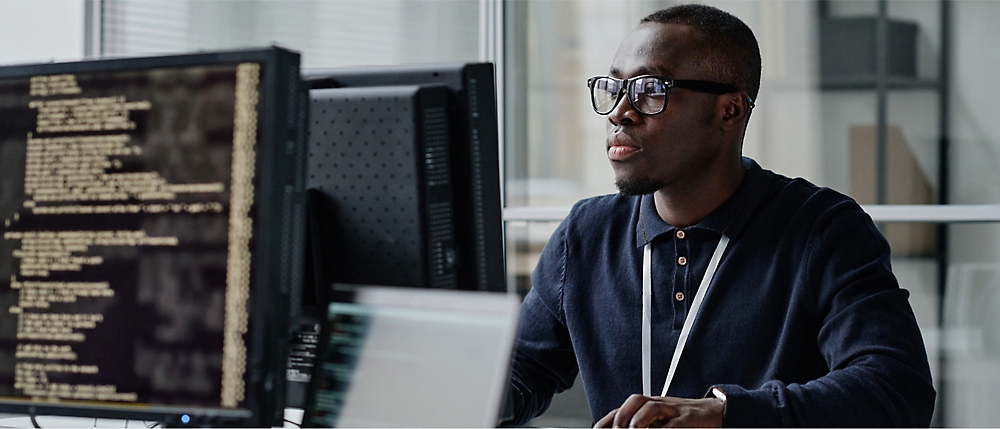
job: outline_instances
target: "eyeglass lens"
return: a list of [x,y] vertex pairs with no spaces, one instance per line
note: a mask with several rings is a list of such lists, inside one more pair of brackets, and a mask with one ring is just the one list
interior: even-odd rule
[[620,92],[620,81],[604,77],[595,80],[593,85],[592,94],[594,106],[598,113],[606,114],[613,110],[617,103]]
[[653,114],[661,112],[664,108],[667,96],[667,87],[664,81],[658,78],[650,77],[646,77],[633,80],[629,91],[629,95],[633,105],[640,113]]
[[662,80],[655,77],[644,77],[629,81],[622,81],[602,76],[594,81],[592,95],[595,108],[599,114],[608,114],[616,107],[622,84],[629,85],[627,96],[630,102],[639,112],[647,114],[655,114],[660,112],[664,109],[667,97],[667,84]]

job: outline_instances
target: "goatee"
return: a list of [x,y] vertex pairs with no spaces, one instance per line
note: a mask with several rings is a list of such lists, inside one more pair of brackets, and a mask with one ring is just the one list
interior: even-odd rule
[[620,193],[625,196],[634,196],[651,194],[663,187],[659,184],[651,180],[635,180],[624,179],[618,180],[615,183],[618,188]]

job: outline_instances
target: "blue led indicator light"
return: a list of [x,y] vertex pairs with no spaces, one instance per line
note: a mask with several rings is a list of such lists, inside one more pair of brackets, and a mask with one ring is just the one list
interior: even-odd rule
[[181,416],[181,422],[185,424],[189,423],[191,419],[189,415],[185,414]]

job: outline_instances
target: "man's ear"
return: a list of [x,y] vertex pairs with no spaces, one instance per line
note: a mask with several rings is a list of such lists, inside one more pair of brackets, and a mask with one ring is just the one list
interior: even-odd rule
[[719,107],[722,111],[722,118],[721,125],[724,130],[728,131],[745,125],[751,110],[751,106],[748,98],[745,94],[740,93],[736,94],[726,94],[719,97]]

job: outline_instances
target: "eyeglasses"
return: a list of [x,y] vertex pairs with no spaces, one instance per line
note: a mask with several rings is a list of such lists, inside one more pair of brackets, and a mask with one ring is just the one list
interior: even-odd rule
[[[644,75],[626,79],[619,79],[608,76],[599,76],[588,79],[587,84],[590,89],[593,108],[600,115],[609,115],[627,92],[629,102],[636,111],[645,115],[657,115],[666,109],[668,92],[673,88],[681,88],[718,95],[743,91],[731,85],[709,81],[664,79],[660,77],[648,75]],[[754,101],[748,96],[751,109],[754,105]]]

